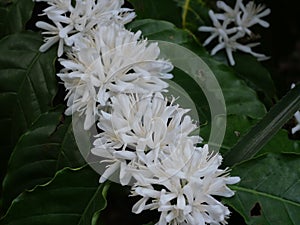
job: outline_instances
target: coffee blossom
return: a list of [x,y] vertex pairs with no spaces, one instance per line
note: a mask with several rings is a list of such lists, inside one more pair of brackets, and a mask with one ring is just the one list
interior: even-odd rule
[[265,5],[255,5],[254,2],[250,2],[245,6],[242,2],[242,0],[237,0],[234,8],[232,8],[222,1],[217,1],[217,7],[225,12],[223,13],[216,13],[211,10],[209,11],[209,15],[213,23],[213,26],[201,26],[197,29],[202,32],[209,32],[212,34],[204,41],[203,45],[205,46],[212,42],[216,37],[218,42],[211,52],[211,56],[215,54],[220,50],[225,49],[230,65],[235,65],[235,61],[232,53],[238,50],[252,55],[259,60],[265,60],[269,58],[263,54],[257,53],[252,50],[252,47],[259,45],[259,42],[252,42],[246,43],[242,40],[246,37],[251,39],[254,33],[249,28],[256,24],[266,28],[269,27],[269,23],[263,20],[262,18],[270,14],[270,9],[265,9]]
[[68,91],[67,98],[67,107],[66,114],[70,115],[77,111],[86,118],[84,128],[89,129],[97,119],[99,108],[104,107],[109,103],[110,98],[120,93],[129,93],[148,94],[153,92],[164,91],[169,85],[162,79],[169,79],[173,76],[169,73],[173,68],[172,64],[165,60],[159,58],[160,50],[156,43],[148,43],[148,41],[141,38],[141,32],[133,33],[118,25],[114,24],[109,26],[102,26],[91,31],[91,36],[82,37],[76,41],[72,51],[67,53],[68,59],[60,59],[60,63],[65,67],[58,75],[64,82],[65,87]]
[[124,4],[124,0],[101,0],[97,1],[91,0],[75,0],[75,6],[72,5],[71,0],[64,1],[60,0],[53,0],[49,1],[45,0],[35,0],[38,1],[46,1],[50,6],[42,11],[52,22],[52,24],[40,21],[36,23],[36,26],[44,30],[43,34],[45,35],[45,43],[39,48],[43,53],[55,43],[59,41],[58,56],[62,55],[64,50],[63,49],[64,45],[68,46],[72,46],[75,40],[80,36],[84,35],[96,26],[105,25],[109,25],[113,23],[118,23],[123,25],[131,21],[135,16],[132,10],[120,7]]
[[181,142],[178,146],[173,146],[173,150],[169,157],[155,164],[150,162],[140,169],[141,171],[145,170],[145,173],[141,172],[144,176],[134,174],[137,181],[135,185],[132,189],[132,195],[142,197],[133,207],[133,212],[139,213],[147,209],[157,209],[161,214],[160,218],[157,225],[183,225],[226,224],[226,220],[230,213],[227,207],[214,197],[218,196],[231,197],[235,193],[226,186],[240,181],[239,177],[229,177],[229,173],[228,169],[223,170],[218,168],[221,164],[222,158],[219,154],[209,153],[208,146],[200,147],[195,147],[191,141],[187,140],[186,142]]
[[[189,110],[181,108],[174,97],[170,99],[163,95],[168,89],[167,79],[172,79],[173,64],[166,59],[160,58],[160,49],[157,43],[143,38],[141,31],[131,32],[124,25],[132,20],[135,15],[132,9],[122,8],[124,0],[35,0],[47,2],[49,6],[43,11],[51,22],[38,21],[36,25],[44,30],[45,42],[39,49],[44,52],[58,42],[58,51],[59,61],[63,68],[57,75],[62,80],[67,92],[66,99],[67,103],[66,115],[78,114],[84,121],[84,130],[88,130],[96,123],[98,134],[93,137],[93,146],[90,150],[94,157],[99,156],[99,163],[105,164],[105,169],[99,181],[104,182],[117,172],[121,185],[127,185],[132,181],[132,195],[140,196],[140,200],[133,206],[132,211],[138,213],[148,209],[156,209],[161,215],[157,225],[190,225],[225,224],[230,213],[227,207],[223,205],[217,197],[230,197],[235,194],[227,185],[238,183],[239,177],[229,177],[229,169],[219,169],[222,159],[221,154],[209,152],[208,145],[203,145],[196,124],[188,114]],[[260,19],[269,13],[262,8],[251,5],[243,6],[241,0],[239,0],[233,10],[223,2],[218,2],[218,6],[225,11],[224,15],[209,12],[214,27],[200,27],[201,31],[210,32],[211,36],[204,42],[205,46],[217,38],[219,43],[212,51],[212,55],[225,48],[231,64],[235,63],[231,52],[237,50],[245,51],[261,59],[265,56],[251,51],[252,44],[243,44],[239,42],[243,35],[249,34],[249,28],[256,23],[266,27],[267,23]],[[233,22],[238,23],[236,27],[229,25]]]
[[[167,157],[171,154],[170,147],[183,141],[190,140],[193,144],[201,141],[201,137],[190,135],[197,127],[186,113],[190,110],[183,109],[174,103],[174,98],[170,103],[160,92],[153,95],[144,96],[120,94],[112,98],[111,111],[110,113],[102,111],[99,121],[98,126],[101,131],[96,137],[92,151],[93,154],[109,159],[111,163],[108,167],[107,171],[103,174],[100,180],[102,182],[106,180],[111,173],[112,167],[116,171],[120,166],[128,166],[134,168],[138,165],[143,165],[149,162],[155,163]],[[123,177],[123,168],[121,167],[120,180],[123,185],[129,183],[129,177]],[[127,174],[131,173],[128,169]]]

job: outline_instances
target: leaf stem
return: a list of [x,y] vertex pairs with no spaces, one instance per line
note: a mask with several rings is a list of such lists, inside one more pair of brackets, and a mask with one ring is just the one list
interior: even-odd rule
[[186,20],[188,9],[189,8],[190,0],[186,0],[183,7],[182,20],[182,28],[184,29],[186,26]]

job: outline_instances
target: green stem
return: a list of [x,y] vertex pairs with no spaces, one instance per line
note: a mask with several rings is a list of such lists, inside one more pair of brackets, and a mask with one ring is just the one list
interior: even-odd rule
[[186,19],[187,15],[190,2],[190,0],[186,0],[183,7],[182,20],[182,28],[185,28],[186,26]]

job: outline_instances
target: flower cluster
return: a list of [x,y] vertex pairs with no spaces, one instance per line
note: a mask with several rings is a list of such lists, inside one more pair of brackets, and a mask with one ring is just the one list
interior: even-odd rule
[[134,33],[129,31],[117,24],[108,26],[104,26],[97,27],[90,32],[90,36],[84,37],[79,37],[75,42],[72,51],[67,52],[68,59],[60,59],[60,63],[65,67],[58,75],[63,81],[68,91],[68,98],[66,115],[70,115],[77,111],[85,116],[84,128],[89,129],[99,117],[98,112],[104,107],[111,103],[111,97],[121,93],[131,93],[146,94],[154,92],[164,91],[169,85],[161,79],[169,79],[173,76],[169,73],[173,67],[171,63],[165,60],[158,59],[160,51],[156,43],[148,44],[146,40],[141,39],[141,32]]
[[44,51],[58,41],[58,60],[64,68],[57,74],[63,82],[67,91],[67,108],[66,115],[78,114],[84,121],[84,129],[88,130],[95,124],[100,132],[95,136],[91,153],[102,158],[101,163],[108,165],[100,178],[100,182],[104,182],[117,172],[121,184],[126,185],[133,181],[132,195],[137,195],[142,197],[133,207],[132,212],[137,213],[147,209],[156,209],[162,214],[157,225],[182,224],[225,224],[230,212],[215,196],[231,197],[234,193],[226,185],[239,182],[239,177],[229,177],[229,169],[218,169],[223,158],[218,154],[210,153],[207,144],[200,148],[202,139],[198,134],[192,134],[197,128],[195,123],[187,114],[189,110],[181,108],[176,102],[175,98],[169,99],[162,94],[168,90],[168,84],[165,80],[174,76],[170,73],[174,66],[167,60],[159,58],[160,50],[157,43],[151,43],[143,38],[140,31],[135,33],[126,29],[124,25],[132,20],[135,14],[131,9],[122,8],[123,0],[35,0],[48,2],[49,6],[43,12],[54,23],[38,22],[37,26],[45,30],[45,43],[39,50]]
[[55,43],[59,41],[58,56],[62,56],[64,49],[64,45],[68,46],[72,46],[78,36],[83,36],[88,35],[87,33],[97,25],[109,25],[114,22],[121,24],[125,24],[131,21],[135,16],[131,9],[121,8],[123,1],[117,1],[103,0],[99,1],[91,0],[76,0],[75,6],[72,5],[72,0],[34,0],[38,2],[43,1],[48,3],[49,7],[43,10],[44,14],[53,22],[51,24],[41,21],[36,24],[37,27],[45,30],[42,34],[47,35],[45,44],[41,46],[40,51],[44,52]]
[[[147,162],[145,165],[135,177],[137,181],[133,188],[132,194],[143,196],[133,207],[133,212],[138,213],[146,209],[157,209],[161,214],[158,225],[169,224],[175,225],[222,224],[226,224],[226,219],[230,213],[227,207],[212,196],[232,197],[235,193],[226,186],[228,184],[234,184],[240,181],[239,177],[228,177],[228,169],[224,170],[218,169],[223,158],[218,154],[213,155],[209,150],[207,144],[203,147],[195,147],[191,140],[185,140],[176,146],[172,146],[170,150],[171,154],[159,163]],[[158,186],[159,190],[154,189]]]
[[[98,126],[103,132],[99,134],[94,143],[95,148],[91,149],[94,154],[103,157],[110,158],[112,163],[102,176],[101,181],[106,180],[110,174],[121,166],[120,180],[121,184],[125,185],[129,183],[131,177],[133,174],[132,170],[144,166],[148,163],[159,163],[170,156],[173,152],[172,146],[177,146],[183,141],[189,140],[194,144],[201,141],[200,136],[188,136],[192,131],[196,129],[196,125],[194,124],[189,116],[184,114],[188,111],[174,104],[174,99],[170,103],[160,92],[153,95],[143,96],[121,94],[112,98],[112,110],[110,113],[102,111],[102,116],[99,121]],[[122,172],[127,170],[127,173]]]
[[265,9],[265,6],[261,5],[256,5],[252,0],[246,5],[242,4],[242,0],[237,0],[234,8],[232,8],[222,1],[217,1],[217,7],[225,12],[223,13],[215,13],[211,10],[209,11],[209,15],[212,21],[213,25],[212,27],[206,26],[200,26],[199,31],[205,32],[209,32],[212,34],[204,41],[204,46],[208,45],[213,39],[218,38],[218,44],[212,49],[211,53],[212,55],[216,54],[219,50],[225,49],[230,65],[236,65],[232,53],[237,50],[244,51],[242,52],[248,53],[254,56],[259,60],[264,60],[269,58],[263,54],[258,53],[254,52],[251,48],[260,44],[258,42],[254,43],[245,43],[246,38],[247,36],[249,40],[254,34],[250,29],[253,25],[258,24],[261,26],[266,28],[269,27],[269,23],[261,19],[271,13],[270,9]]

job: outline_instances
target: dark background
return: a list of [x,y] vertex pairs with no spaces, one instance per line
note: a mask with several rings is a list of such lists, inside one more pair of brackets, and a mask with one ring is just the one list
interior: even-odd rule
[[296,1],[275,1],[269,0],[263,2],[271,9],[271,13],[268,17],[268,21],[270,22],[270,28],[263,32],[262,45],[266,50],[266,54],[270,55],[271,59],[264,63],[264,64],[269,70],[274,79],[275,84],[278,91],[278,97],[280,97],[286,93],[292,82],[299,82],[300,78],[300,8]]

